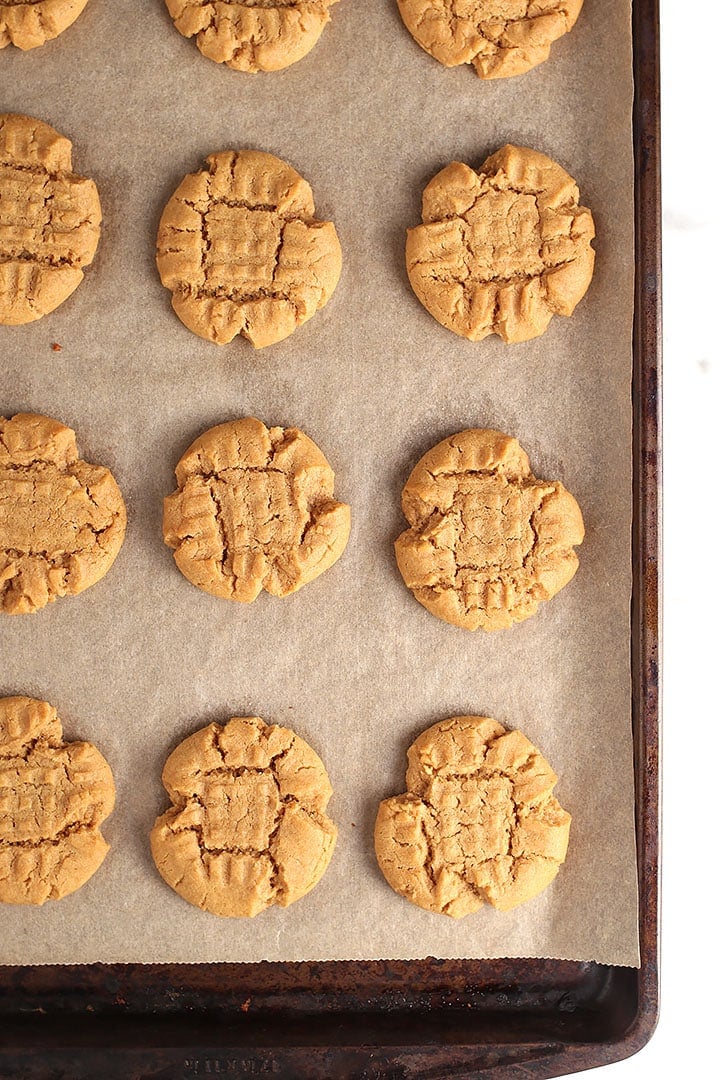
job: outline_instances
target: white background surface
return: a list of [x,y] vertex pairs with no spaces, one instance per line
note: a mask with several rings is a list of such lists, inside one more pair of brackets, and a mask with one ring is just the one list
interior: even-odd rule
[[664,352],[664,608],[663,834],[661,961],[661,1013],[657,1031],[646,1047],[630,1059],[578,1075],[606,1080],[657,1080],[681,1076],[685,1080],[708,1080],[719,1073],[713,1045],[717,1032],[714,968],[720,958],[717,929],[718,905],[715,829],[717,782],[714,772],[720,751],[720,710],[715,682],[718,659],[714,557],[720,516],[710,468],[717,453],[720,375],[720,348],[715,330],[719,305],[716,268],[720,243],[720,201],[714,179],[717,168],[718,41],[720,22],[716,0],[699,0],[691,5],[674,0],[663,0],[661,6]]

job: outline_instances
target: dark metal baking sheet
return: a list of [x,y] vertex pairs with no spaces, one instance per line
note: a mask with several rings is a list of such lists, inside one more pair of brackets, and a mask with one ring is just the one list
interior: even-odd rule
[[121,965],[0,967],[0,1076],[5,1080],[97,1080],[271,1075],[282,1080],[441,1080],[446,1077],[551,1078],[619,1060],[637,1052],[653,1034],[658,1012],[659,705],[660,243],[658,0],[636,0],[633,6],[636,247],[633,401],[634,431],[634,527],[632,637],[633,709],[640,914],[640,969],[551,960],[341,962],[210,965]]

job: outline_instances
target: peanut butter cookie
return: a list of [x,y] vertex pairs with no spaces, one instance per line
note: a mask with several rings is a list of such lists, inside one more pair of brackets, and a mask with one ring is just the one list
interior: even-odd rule
[[396,558],[402,577],[419,602],[433,614],[451,624],[471,630],[506,628],[535,614],[540,602],[554,596],[574,575],[579,563],[573,548],[584,540],[584,527],[578,504],[561,483],[537,480],[531,472],[528,457],[516,439],[492,430],[470,429],[442,441],[423,456],[413,470],[402,493],[402,509],[411,526],[395,542]]
[[177,29],[186,37],[196,36],[196,45],[203,55],[236,70],[251,72],[280,70],[300,60],[313,48],[330,18],[329,9],[337,0],[164,0]]
[[163,212],[157,239],[157,263],[163,285],[172,292],[172,306],[183,323],[199,336],[223,345],[240,333],[258,348],[282,341],[326,304],[340,279],[342,255],[334,224],[314,219],[314,205],[311,187],[293,168],[272,155],[256,151],[226,152],[209,155],[206,169],[185,177]]
[[579,191],[573,179],[555,162],[534,150],[507,145],[487,159],[479,171],[454,161],[431,179],[422,196],[422,225],[407,230],[406,261],[410,283],[419,300],[438,322],[459,335],[476,342],[493,333],[512,344],[542,335],[554,314],[570,316],[590,284],[594,266],[594,223],[589,209],[579,206]]
[[86,742],[64,743],[61,724],[55,709],[45,702],[26,697],[0,698],[0,902],[39,905],[77,890],[96,872],[110,849],[99,828],[113,809],[115,794],[113,779],[108,763],[94,746]]
[[183,575],[196,586],[216,596],[244,602],[253,601],[263,589],[275,596],[286,596],[317,577],[341,556],[350,534],[350,507],[333,499],[334,474],[322,452],[311,439],[295,428],[269,428],[253,417],[221,424],[205,432],[187,450],[176,467],[177,490],[165,499],[163,534]]
[[83,279],[83,270],[93,259],[100,236],[101,212],[97,190],[93,181],[72,173],[72,143],[46,124],[26,116],[3,114],[0,118],[0,324],[13,325],[31,322],[54,310],[74,291]]
[[333,790],[320,757],[294,731],[267,723],[256,717],[231,718],[224,726],[213,723],[183,741],[170,755],[163,771],[163,783],[174,805],[155,822],[151,835],[151,850],[158,870],[166,882],[190,903],[219,916],[253,916],[272,905],[286,906],[301,898],[318,883],[329,863],[336,842],[337,828],[324,812]]
[[22,50],[29,50],[42,45],[47,41],[55,38],[72,24],[79,16],[89,0],[0,0],[0,49],[11,43]]
[[77,594],[97,582],[108,571],[119,551],[125,535],[126,515],[123,498],[111,473],[105,468],[79,460],[74,431],[55,420],[35,414],[18,414],[8,421],[0,416],[0,610],[10,614],[33,613],[58,597]]
[[458,918],[476,911],[486,902],[505,912],[542,892],[555,877],[566,856],[571,818],[552,793],[558,778],[536,748],[518,731],[509,732],[493,719],[477,716],[458,716],[439,722],[421,734],[408,750],[407,792],[381,802],[375,825],[375,847],[379,866],[391,887],[421,908]]
[[472,64],[480,78],[488,79],[512,76],[524,73],[547,59],[553,42],[572,29],[582,8],[583,0],[458,0],[398,0],[401,17],[415,40],[424,50],[448,68],[463,64]]

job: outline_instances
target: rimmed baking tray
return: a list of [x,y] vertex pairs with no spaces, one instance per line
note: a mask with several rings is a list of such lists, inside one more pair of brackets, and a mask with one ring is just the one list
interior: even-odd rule
[[633,394],[634,533],[632,626],[631,631],[641,962],[639,969],[555,960],[416,961],[239,964],[0,967],[0,1075],[4,1078],[123,1078],[271,1075],[289,1080],[332,1078],[439,1079],[445,1077],[554,1077],[619,1060],[638,1051],[652,1036],[658,1013],[659,683],[659,478],[660,242],[658,0],[637,0],[633,5],[636,259]]

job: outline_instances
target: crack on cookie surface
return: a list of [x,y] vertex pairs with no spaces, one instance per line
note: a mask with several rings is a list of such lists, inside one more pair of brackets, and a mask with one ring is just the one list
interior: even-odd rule
[[23,50],[33,49],[56,37],[76,20],[89,0],[0,0],[0,48],[12,44]]
[[252,717],[233,718],[225,725],[210,725],[181,743],[169,758],[162,779],[174,806],[157,819],[151,837],[152,854],[163,878],[189,902],[220,915],[252,916],[272,905],[286,906],[310,891],[324,873],[335,846],[336,828],[324,812],[332,792],[323,763],[310,747],[293,732]]
[[579,16],[583,0],[397,0],[403,22],[417,43],[427,52],[447,67],[472,63],[479,77],[487,79],[514,76],[525,72],[547,59],[553,42],[571,30]]
[[59,898],[80,887],[96,871],[109,849],[99,828],[114,806],[114,785],[108,764],[95,747],[88,743],[65,743],[56,711],[46,703],[25,697],[0,698],[0,901],[18,904],[40,904],[51,898]]
[[375,830],[375,848],[381,870],[393,889],[423,908],[458,918],[477,910],[487,902],[505,911],[534,897],[551,882],[565,858],[571,818],[552,794],[557,778],[547,762],[520,732],[508,732],[490,718],[466,716],[447,719],[422,733],[408,751],[407,793],[385,800],[379,808]]
[[312,49],[330,18],[329,8],[338,0],[166,0],[166,5],[177,29],[186,37],[195,36],[198,49],[206,56],[233,69],[250,72],[279,70],[300,60]]
[[[422,605],[441,619],[469,630],[506,628],[535,614],[540,602],[551,598],[573,577],[578,563],[573,547],[582,542],[584,532],[580,509],[562,484],[539,481],[531,474],[528,461],[517,441],[499,433],[479,428],[458,434],[439,444],[419,461],[402,492],[402,508],[410,526],[395,542],[398,566],[405,582]],[[486,457],[486,467],[473,467],[473,458]],[[468,464],[467,470],[457,466],[466,451]]]
[[589,209],[578,205],[579,192],[572,178],[555,162],[531,149],[506,146],[489,158],[478,172],[454,161],[431,180],[423,193],[422,225],[407,230],[406,264],[411,286],[423,305],[443,326],[475,342],[494,332],[508,342],[526,341],[544,332],[554,314],[570,315],[590,284],[594,263],[594,224]]
[[110,470],[79,460],[73,431],[56,421],[36,414],[19,414],[9,420],[0,417],[0,610],[10,614],[32,613],[61,596],[77,594],[94,584],[108,571],[119,551],[125,535],[126,513],[122,496]]
[[263,589],[276,596],[285,596],[299,589],[332,565],[343,552],[350,530],[350,507],[333,499],[334,475],[324,456],[308,437],[296,429],[267,428],[258,420],[247,418],[210,429],[185,452],[176,471],[178,489],[165,499],[164,536],[166,544],[174,550],[177,566],[190,582],[214,595],[243,602],[253,601]]
[[173,308],[187,327],[199,335],[223,345],[240,333],[257,348],[276,343],[289,335],[326,304],[338,282],[342,258],[334,225],[315,220],[311,188],[294,169],[272,155],[255,151],[221,153],[207,157],[207,171],[187,175],[164,210],[157,238],[157,263],[162,282],[173,294]]
[[0,323],[15,325],[32,321],[53,310],[72,293],[83,278],[83,270],[93,259],[100,236],[101,213],[97,190],[93,182],[71,173],[71,144],[47,125],[28,117],[6,114],[0,117]]

